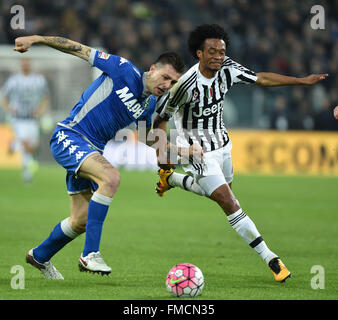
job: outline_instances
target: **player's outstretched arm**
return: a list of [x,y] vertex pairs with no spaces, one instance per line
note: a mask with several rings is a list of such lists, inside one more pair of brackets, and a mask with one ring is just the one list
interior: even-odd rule
[[302,77],[302,78],[286,76],[274,73],[263,72],[255,74],[257,75],[257,79],[256,84],[262,86],[276,86],[299,85],[312,85],[317,83],[320,81],[324,80],[328,75],[329,74],[312,74],[306,77]]
[[15,39],[15,45],[14,50],[22,53],[26,52],[34,44],[41,44],[49,46],[63,52],[74,55],[87,61],[88,61],[90,53],[92,48],[74,41],[62,37],[52,36],[44,36],[35,35],[31,36],[19,37]]

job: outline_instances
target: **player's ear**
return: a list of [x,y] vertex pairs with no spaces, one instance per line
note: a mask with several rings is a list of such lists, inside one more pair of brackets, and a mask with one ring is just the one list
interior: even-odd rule
[[149,72],[150,70],[151,73],[154,72],[155,68],[156,70],[156,66],[157,65],[153,64],[150,66]]
[[199,50],[199,48],[196,52],[197,57],[200,59],[201,59],[202,55],[202,50]]

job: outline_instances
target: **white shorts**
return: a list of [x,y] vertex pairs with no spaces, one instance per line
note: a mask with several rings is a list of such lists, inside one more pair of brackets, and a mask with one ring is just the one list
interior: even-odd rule
[[40,141],[39,132],[39,122],[33,119],[13,119],[12,122],[12,126],[14,131],[15,137],[15,139],[21,143],[23,142],[27,142],[33,147],[38,147]]
[[182,164],[184,171],[192,174],[195,180],[205,192],[208,197],[219,187],[224,184],[228,184],[232,182],[233,178],[233,167],[231,155],[232,144],[230,140],[225,147],[212,151],[204,153],[201,163],[196,163]]

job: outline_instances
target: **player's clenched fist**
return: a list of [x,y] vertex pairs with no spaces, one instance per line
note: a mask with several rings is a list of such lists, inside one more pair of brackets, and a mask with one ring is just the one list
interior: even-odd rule
[[35,39],[34,36],[28,36],[26,37],[19,37],[15,39],[15,46],[13,50],[16,51],[23,53],[29,50],[27,49],[33,44]]

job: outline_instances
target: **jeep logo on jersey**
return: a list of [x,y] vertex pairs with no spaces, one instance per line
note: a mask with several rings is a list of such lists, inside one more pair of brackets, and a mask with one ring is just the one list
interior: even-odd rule
[[206,117],[218,112],[222,107],[223,101],[221,101],[217,103],[212,105],[211,107],[203,108],[204,107],[199,107],[198,112],[193,112],[193,116],[198,117],[202,117],[202,116]]
[[124,87],[124,88],[117,90],[116,89],[116,93],[121,100],[127,108],[133,115],[135,119],[139,118],[144,111],[144,109],[142,106],[134,96],[132,92],[129,92],[129,88],[128,87]]

